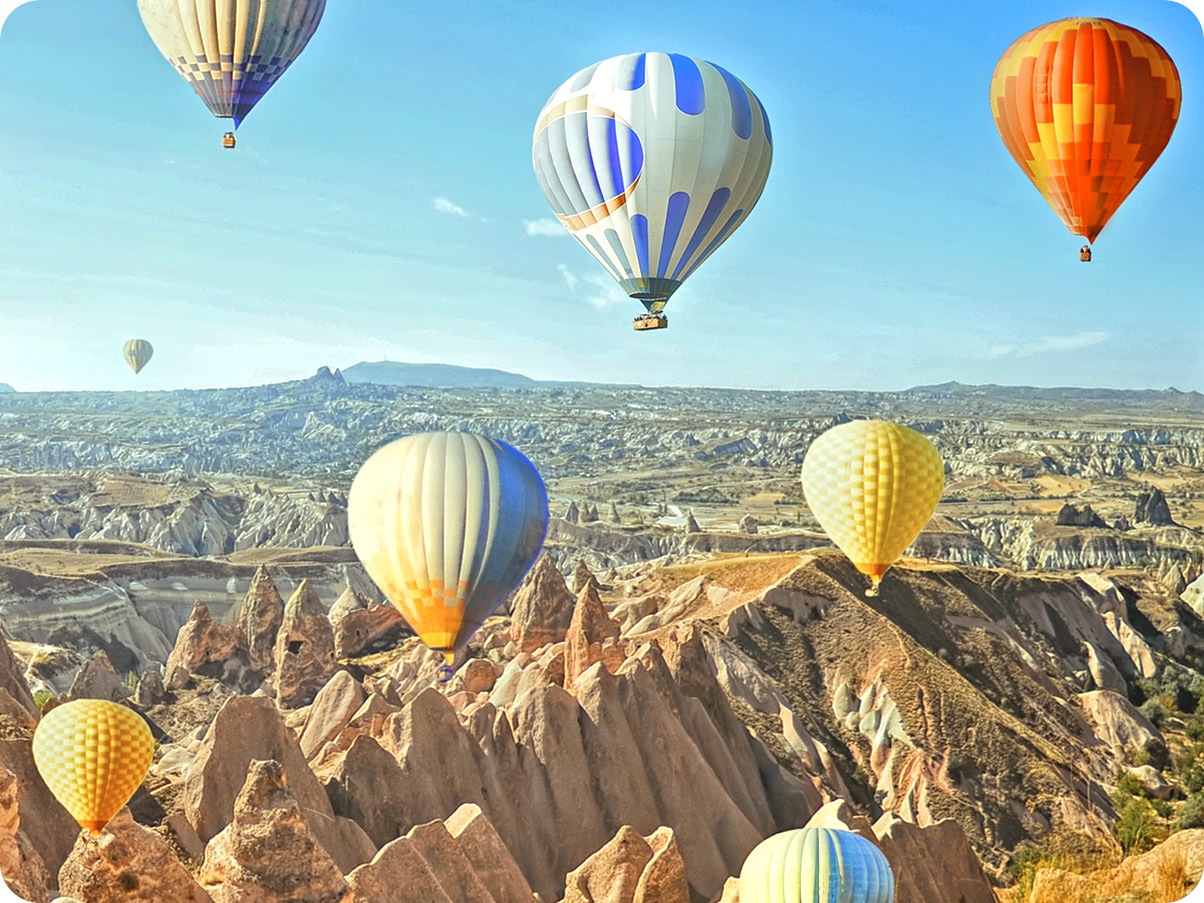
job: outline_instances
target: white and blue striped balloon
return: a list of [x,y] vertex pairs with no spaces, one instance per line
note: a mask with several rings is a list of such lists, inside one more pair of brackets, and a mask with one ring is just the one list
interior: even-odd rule
[[633,298],[641,300],[650,312],[659,312],[676,289],[739,226],[759,199],[770,169],[772,149],[769,121],[761,102],[739,79],[712,63],[677,54],[639,53],[610,58],[580,71],[554,92],[538,117],[533,140],[533,164],[539,184],[557,217]]
[[760,843],[746,858],[739,879],[739,898],[742,903],[894,903],[894,877],[886,857],[873,843],[850,831],[819,827],[807,827],[773,835]]
[[542,548],[548,524],[548,506],[545,486],[536,468],[521,452],[504,442],[471,433],[437,432],[405,436],[378,449],[361,467],[353,481],[348,500],[348,527],[353,547],[368,574],[430,648],[444,653],[449,661],[526,575]]

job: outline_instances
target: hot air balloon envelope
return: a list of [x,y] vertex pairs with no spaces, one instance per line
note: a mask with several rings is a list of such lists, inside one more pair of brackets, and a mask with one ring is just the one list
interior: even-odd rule
[[714,64],[677,54],[639,53],[610,58],[578,72],[557,89],[538,116],[533,141],[533,163],[538,182],[558,219],[619,283],[623,290],[657,314],[679,286],[745,219],[761,195],[773,156],[768,118],[759,100],[739,79]]
[[83,828],[96,835],[131,798],[145,777],[153,760],[154,740],[149,727],[139,714],[123,706],[104,700],[80,699],[56,707],[43,717],[34,734],[32,748],[35,764],[48,788]]
[[430,648],[452,657],[519,583],[540,553],[548,525],[548,499],[540,474],[524,455],[504,442],[469,433],[443,432],[407,436],[379,449],[363,464],[353,481],[348,500],[348,525],[353,548],[370,576]]
[[137,0],[143,23],[159,50],[191,86],[215,117],[233,119],[235,128],[300,55],[319,25],[325,6],[325,0]]
[[942,459],[932,443],[915,431],[895,423],[861,419],[835,426],[817,437],[806,453],[802,468],[802,485],[808,506],[832,541],[849,557],[858,569],[872,578],[875,589],[883,574],[914,540],[934,513],[944,487],[944,469]]
[[151,359],[153,355],[153,348],[150,342],[143,339],[132,339],[127,341],[123,347],[123,355],[127,363],[137,375]]
[[873,843],[850,831],[827,828],[807,827],[773,835],[754,848],[745,861],[739,877],[739,898],[742,903],[894,903],[894,876],[886,857]]
[[1177,68],[1158,42],[1137,30],[1108,19],[1072,18],[1049,23],[1024,34],[1003,54],[993,73],[990,103],[998,131],[1010,154],[1072,233],[1093,241],[1166,147],[1178,119],[1182,92]]

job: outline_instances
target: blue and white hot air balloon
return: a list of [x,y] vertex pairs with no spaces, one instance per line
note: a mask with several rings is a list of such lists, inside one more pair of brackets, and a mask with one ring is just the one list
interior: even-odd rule
[[764,840],[748,854],[739,877],[739,896],[741,903],[894,903],[895,893],[894,875],[887,859],[875,844],[848,829],[836,814],[841,804],[839,800],[822,807],[805,827],[776,834]]
[[368,574],[428,647],[445,655],[441,679],[450,678],[450,665],[456,654],[521,581],[541,551],[549,522],[546,488],[535,466],[518,449],[498,440],[464,432],[436,432],[411,435],[386,444],[365,461],[352,482],[348,500],[348,528],[353,548]]
[[738,78],[714,64],[679,54],[638,53],[615,57],[581,70],[557,89],[538,116],[533,141],[533,162],[537,179],[556,216],[617,281],[625,292],[643,303],[649,314],[636,318],[636,329],[660,328],[668,324],[661,311],[676,289],[745,219],[761,195],[771,166],[772,148],[769,120],[758,98]]
[[[216,117],[232,119],[234,130],[299,56],[320,24],[327,0],[137,0],[141,18],[154,43]],[[224,145],[231,148],[235,146],[234,131],[225,134]]]

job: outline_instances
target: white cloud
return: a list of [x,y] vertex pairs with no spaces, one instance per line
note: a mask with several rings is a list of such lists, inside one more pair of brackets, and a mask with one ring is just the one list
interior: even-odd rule
[[445,197],[440,196],[433,198],[432,202],[433,208],[440,213],[462,217],[468,217],[469,213],[464,208]]
[[571,296],[587,302],[600,310],[604,310],[631,303],[630,299],[622,291],[612,278],[604,274],[590,273],[583,278],[576,275],[567,265],[561,264],[557,267]]
[[609,276],[597,274],[591,274],[585,277],[586,289],[585,297],[587,301],[598,309],[603,310],[632,303],[628,297]]
[[558,220],[548,218],[536,220],[524,220],[525,235],[530,236],[536,236],[553,237],[566,236],[570,234]]
[[572,273],[566,264],[561,264],[557,267],[563,277],[568,289],[571,294],[575,293],[579,282],[578,277]]
[[1109,339],[1106,332],[1091,331],[1069,336],[1045,336],[1034,341],[1018,344],[1003,344],[992,347],[987,353],[989,358],[1014,357],[1021,358],[1051,352],[1080,350],[1100,344]]

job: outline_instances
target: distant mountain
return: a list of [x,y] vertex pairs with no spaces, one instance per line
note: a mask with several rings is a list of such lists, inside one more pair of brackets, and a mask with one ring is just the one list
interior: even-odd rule
[[16,391],[12,386],[5,383],[0,383],[0,393],[12,393]]
[[614,387],[610,384],[572,381],[552,381],[536,380],[521,374],[490,368],[476,368],[443,364],[419,364],[389,361],[359,362],[340,371],[347,384],[373,384],[391,386],[458,389],[463,388],[495,388],[518,389],[544,387]]
[[531,388],[539,385],[536,381],[524,375],[495,369],[474,368],[442,364],[419,364],[389,361],[358,363],[341,371],[347,384],[371,383],[380,385],[440,388]]
[[1050,402],[1113,401],[1124,404],[1143,404],[1180,410],[1204,411],[1204,394],[1194,391],[1184,392],[1173,387],[1161,390],[1147,389],[1125,389],[1061,387],[1005,386],[995,384],[971,385],[951,381],[941,384],[915,387],[905,390],[904,394],[969,398],[976,397],[997,400],[1036,400]]

